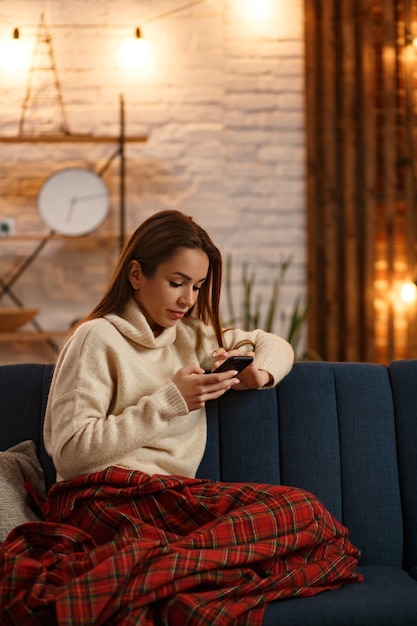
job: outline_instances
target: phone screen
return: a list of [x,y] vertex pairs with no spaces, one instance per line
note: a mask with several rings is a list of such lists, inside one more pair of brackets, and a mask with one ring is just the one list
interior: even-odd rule
[[241,355],[243,356],[234,356],[230,357],[225,361],[217,368],[211,373],[225,372],[223,371],[234,370],[240,372],[249,365],[253,361],[253,357],[249,356]]

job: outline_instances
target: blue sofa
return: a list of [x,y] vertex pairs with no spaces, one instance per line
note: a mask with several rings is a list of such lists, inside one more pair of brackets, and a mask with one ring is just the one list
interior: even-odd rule
[[[207,407],[209,435],[206,454],[198,475],[220,480],[278,483],[298,486],[314,493],[338,519],[350,529],[351,540],[362,552],[359,568],[365,580],[311,597],[279,601],[269,605],[264,616],[264,626],[417,626],[417,360],[393,362],[389,367],[371,364],[304,362],[296,363],[292,371],[274,390],[241,392],[232,391]],[[49,485],[54,479],[54,468],[42,444],[42,422],[52,370],[52,365],[31,364],[0,366],[0,448],[4,450],[25,439],[34,439]]]

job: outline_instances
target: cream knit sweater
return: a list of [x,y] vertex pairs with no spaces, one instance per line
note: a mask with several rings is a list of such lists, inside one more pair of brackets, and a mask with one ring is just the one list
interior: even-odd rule
[[[213,330],[194,318],[185,318],[155,337],[135,301],[131,299],[122,316],[111,314],[81,325],[71,337],[60,354],[53,377],[45,419],[44,434],[46,449],[52,457],[60,480],[104,469],[113,464],[152,474],[178,475],[194,477],[204,453],[206,442],[206,416],[204,408],[190,412],[181,394],[171,378],[179,368],[196,362],[206,369],[211,369],[213,360],[210,355],[218,346]],[[225,338],[228,347],[247,337],[255,344],[256,366],[269,372],[275,384],[287,374],[292,367],[294,355],[291,346],[280,337],[257,330],[249,333],[239,330],[226,331]]]

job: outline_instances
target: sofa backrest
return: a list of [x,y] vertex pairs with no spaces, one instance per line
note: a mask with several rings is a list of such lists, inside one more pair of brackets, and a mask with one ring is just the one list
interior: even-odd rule
[[29,439],[35,442],[39,458],[45,473],[45,477],[48,487],[55,479],[55,472],[52,461],[46,452],[43,442],[43,421],[50,384],[54,367],[50,364],[15,364],[0,366],[0,450],[4,450],[24,440]]
[[[208,430],[207,449],[197,475],[223,481],[254,482],[294,485],[314,493],[334,515],[348,527],[353,543],[362,549],[362,564],[411,565],[417,564],[416,518],[417,513],[417,361],[399,361],[388,367],[372,364],[304,362],[296,363],[288,376],[274,390],[240,392],[232,391],[216,401],[207,404]],[[43,446],[42,433],[43,418],[52,371],[52,365],[31,364],[0,366],[0,449],[5,449],[25,439],[34,439],[49,485],[54,479],[53,465]]]
[[[409,473],[408,457],[417,453],[417,442],[410,443],[409,431],[412,427],[409,412],[417,395],[410,379],[417,381],[417,362],[402,362],[389,368],[374,364],[306,362],[296,363],[290,373],[273,391],[231,392],[208,408],[209,441],[199,474],[225,481],[240,481],[271,482],[298,486],[314,493],[336,517],[349,528],[352,540],[362,551],[362,564],[401,565],[403,560],[403,528],[407,532],[406,554],[416,554],[415,521],[417,466],[407,485],[409,508],[403,513],[408,522],[403,527],[402,492],[400,484]],[[397,380],[395,388],[391,388],[391,370],[411,370],[407,382],[402,379],[402,387],[410,387],[408,404],[402,409],[403,415],[401,461],[398,462],[396,414],[399,410],[397,402],[403,403],[401,385]]]
[[398,454],[398,466],[400,482],[400,489],[403,511],[404,543],[405,547],[404,558],[404,568],[412,570],[413,577],[417,579],[417,360],[394,361],[389,368],[393,396],[396,430],[396,438]]

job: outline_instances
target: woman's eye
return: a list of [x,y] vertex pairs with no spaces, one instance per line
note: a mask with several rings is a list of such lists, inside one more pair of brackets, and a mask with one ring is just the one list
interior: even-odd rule
[[200,292],[201,288],[202,287],[194,286],[193,285],[193,290],[199,292]]
[[170,281],[170,285],[175,288],[178,288],[182,286],[182,284],[180,283],[176,283],[172,281]]

